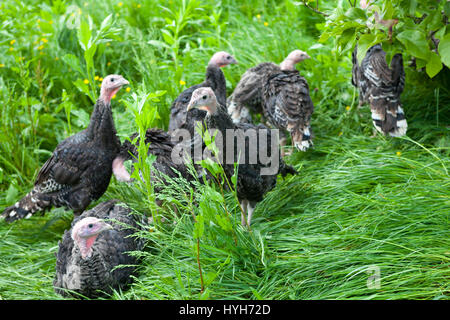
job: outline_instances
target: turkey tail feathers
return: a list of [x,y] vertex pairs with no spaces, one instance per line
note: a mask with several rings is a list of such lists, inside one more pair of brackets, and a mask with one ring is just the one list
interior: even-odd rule
[[44,210],[49,204],[49,201],[42,200],[38,196],[38,192],[34,189],[24,197],[13,205],[5,209],[2,215],[6,222],[13,222],[13,221],[25,218],[30,218],[35,212]]
[[398,106],[397,112],[397,116],[396,121],[397,119],[397,126],[396,130],[393,131],[395,132],[390,133],[391,136],[398,137],[405,135],[407,130],[407,122],[402,108],[400,107],[402,106]]
[[[393,137],[400,137],[405,135],[407,131],[407,123],[404,112],[400,105],[397,106],[394,112],[390,111],[388,107],[382,111],[378,108],[372,108],[371,104],[372,117],[373,123],[376,130],[383,134],[388,134]],[[385,110],[385,113],[382,112]]]
[[298,127],[295,131],[291,131],[290,134],[291,134],[294,145],[297,149],[301,151],[305,151],[311,147],[313,146],[311,131],[309,125],[302,130]]

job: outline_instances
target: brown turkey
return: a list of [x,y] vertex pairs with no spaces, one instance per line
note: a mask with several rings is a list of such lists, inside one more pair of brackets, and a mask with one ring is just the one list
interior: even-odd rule
[[405,135],[407,130],[407,123],[404,112],[401,106],[400,96],[403,91],[405,82],[405,75],[402,56],[401,54],[394,54],[389,68],[386,61],[386,54],[380,45],[378,44],[370,47],[360,65],[357,59],[357,47],[353,50],[352,57],[353,66],[352,71],[352,84],[359,89],[359,104],[369,103],[372,115],[372,119],[375,129],[384,135],[388,134],[394,137],[399,137]]
[[192,92],[196,89],[202,87],[210,87],[215,93],[220,103],[225,104],[226,102],[226,80],[221,68],[231,64],[236,64],[237,62],[235,58],[226,52],[222,51],[214,54],[208,64],[206,71],[205,79],[202,83],[192,86],[184,91],[176,98],[172,104],[169,125],[169,132],[182,128],[188,130],[193,137],[195,131],[194,127],[196,121],[202,121],[206,114],[204,111],[195,109],[187,112],[187,106],[191,98]]
[[[140,218],[129,209],[117,204],[117,200],[111,200],[99,204],[73,220],[70,230],[66,230],[61,241],[59,241],[56,256],[56,272],[53,284],[55,292],[61,295],[66,296],[93,298],[101,297],[111,293],[113,289],[125,289],[132,281],[131,275],[135,275],[138,259],[128,252],[142,250],[144,243],[141,239],[132,236],[145,227],[145,220]],[[127,267],[117,267],[122,265]]]
[[249,69],[242,75],[240,80],[232,94],[227,101],[227,105],[228,111],[234,123],[246,123],[251,122],[251,117],[250,112],[262,114],[263,112],[262,100],[263,88],[263,76],[279,73],[281,69],[309,58],[307,54],[298,50],[293,50],[280,65],[278,65],[272,62],[265,62]]
[[[282,135],[286,130],[290,133],[293,145],[300,151],[305,151],[312,146],[311,116],[314,110],[314,106],[309,93],[309,87],[307,82],[295,68],[295,64],[309,57],[303,51],[297,50],[291,53],[285,61],[280,65],[280,72],[264,75],[262,81],[262,102],[264,115],[273,126],[281,130]],[[281,145],[285,144],[284,135],[281,139]]]
[[[234,124],[225,107],[218,102],[211,88],[198,88],[193,92],[191,100],[188,106],[188,110],[195,108],[206,111],[205,123],[208,130],[219,130],[223,138],[222,145],[223,148],[219,151],[225,173],[229,179],[234,173],[234,164],[238,158],[244,154],[238,165],[237,190],[237,195],[241,205],[242,211],[241,221],[242,225],[250,225],[254,208],[258,202],[262,201],[265,194],[276,186],[277,175],[295,174],[298,172],[294,168],[286,164],[281,157],[277,137],[273,132],[263,125],[255,125],[247,123]],[[253,131],[255,140],[251,140],[251,136],[241,144],[235,142],[236,136],[226,134],[229,129],[233,133],[245,135]],[[263,161],[263,155],[268,157]],[[250,159],[255,156],[254,161]],[[247,220],[244,218],[247,213]]]
[[102,82],[100,96],[96,102],[88,127],[84,130],[63,140],[56,148],[51,156],[40,169],[32,190],[23,198],[11,206],[5,209],[2,216],[8,222],[23,218],[30,218],[35,212],[49,210],[52,206],[59,207],[65,207],[72,210],[77,215],[84,211],[91,202],[101,197],[108,187],[112,173],[112,164],[120,148],[120,142],[116,134],[110,102],[112,97],[120,88],[129,82],[119,75],[108,75]]

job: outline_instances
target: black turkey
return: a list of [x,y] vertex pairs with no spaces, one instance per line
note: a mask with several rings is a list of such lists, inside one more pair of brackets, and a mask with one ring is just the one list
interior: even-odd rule
[[[313,103],[310,97],[308,84],[304,77],[300,75],[299,71],[295,69],[295,64],[310,57],[307,54],[299,50],[294,50],[280,66],[280,72],[269,74],[265,74],[262,81],[263,85],[262,98],[263,111],[270,124],[284,132],[286,130],[290,133],[293,145],[299,150],[305,151],[312,146],[312,133],[310,124],[311,118],[314,108]],[[281,145],[285,144],[283,136]]]
[[[273,132],[263,125],[255,125],[246,123],[234,124],[223,105],[219,104],[211,88],[198,88],[193,93],[188,109],[196,108],[206,111],[205,123],[208,130],[220,130],[222,137],[222,148],[219,148],[219,158],[228,178],[234,174],[234,164],[239,158],[237,185],[237,195],[243,210],[241,222],[250,226],[253,211],[256,204],[263,200],[264,195],[275,187],[278,173],[284,175],[298,173],[294,168],[284,163],[280,155],[277,137]],[[241,143],[235,143],[235,138],[239,139],[240,134],[245,140]],[[255,133],[252,138],[251,132]],[[247,220],[244,218],[247,213]],[[229,135],[230,131],[234,135]],[[249,138],[245,139],[246,134]],[[264,155],[266,159],[262,160]]]
[[221,68],[231,64],[236,64],[237,62],[235,58],[226,52],[222,51],[214,54],[210,60],[206,70],[205,81],[199,84],[192,86],[181,93],[172,104],[169,125],[169,132],[182,128],[188,130],[193,137],[195,130],[195,122],[203,120],[206,114],[204,111],[196,109],[187,112],[187,106],[191,98],[192,92],[196,89],[202,87],[211,87],[215,93],[220,103],[225,104],[226,102],[226,81]]
[[[130,209],[117,204],[117,200],[112,200],[101,203],[92,209],[85,212],[74,219],[70,230],[66,230],[61,241],[59,241],[56,256],[56,274],[53,284],[55,292],[64,296],[95,298],[110,294],[113,289],[125,289],[132,281],[131,275],[136,275],[137,258],[129,254],[129,252],[142,250],[144,242],[132,235],[143,228],[145,220],[138,219],[138,215],[132,214]],[[115,267],[126,264],[126,267]]]
[[401,106],[400,96],[403,91],[405,82],[405,74],[403,66],[403,59],[401,54],[394,54],[389,68],[386,61],[386,54],[379,43],[369,49],[366,54],[360,65],[357,59],[357,46],[352,54],[352,60],[353,64],[352,73],[352,84],[359,89],[359,104],[369,103],[372,115],[372,119],[375,129],[384,135],[388,134],[394,137],[399,137],[405,135],[407,130],[407,123],[404,112]]
[[64,140],[57,146],[52,155],[45,163],[39,172],[32,190],[23,198],[15,204],[5,209],[2,215],[8,222],[23,218],[28,218],[37,211],[44,211],[53,207],[65,207],[73,210],[74,214],[81,214],[91,202],[101,197],[108,187],[112,173],[112,163],[120,148],[120,142],[116,134],[110,102],[112,96],[124,85],[129,82],[119,75],[109,75],[102,81],[101,93],[95,105],[88,127],[84,130]]
[[294,60],[298,58],[298,50],[293,50],[280,65],[270,62],[265,62],[249,69],[242,75],[240,80],[229,99],[228,97],[227,104],[228,112],[233,120],[234,123],[246,123],[251,122],[251,118],[250,111],[254,113],[263,113],[262,101],[263,87],[263,76],[279,73],[281,69],[291,65],[301,61],[310,57],[306,53],[302,52],[304,54],[299,61]]
[[[148,146],[148,153],[157,157],[152,164],[153,170],[151,171],[152,177],[164,182],[164,176],[167,176],[171,178],[176,178],[180,175],[188,181],[193,178],[184,161],[177,161],[173,159],[176,156],[183,160],[183,148],[180,148],[178,152],[174,148],[177,144],[176,139],[168,133],[160,129],[153,128],[147,130],[145,134],[145,142]],[[138,151],[137,147],[140,143],[139,134],[135,133],[129,137],[132,142],[137,138],[135,145],[128,140],[125,140],[121,147],[120,153],[114,161],[117,162],[119,170],[115,170],[114,173],[118,180],[129,182],[132,180],[129,174],[123,166],[123,162],[130,160],[136,161],[138,157]]]

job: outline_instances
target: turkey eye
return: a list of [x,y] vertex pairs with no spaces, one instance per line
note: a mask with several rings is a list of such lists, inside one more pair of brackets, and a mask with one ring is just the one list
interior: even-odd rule
[[206,100],[207,96],[205,95],[201,98],[204,100]]
[[229,55],[227,58],[228,60],[232,58],[230,57]]
[[111,82],[114,82],[115,79],[113,78],[111,78]]
[[88,228],[92,228],[93,226],[93,224],[89,224],[88,227]]

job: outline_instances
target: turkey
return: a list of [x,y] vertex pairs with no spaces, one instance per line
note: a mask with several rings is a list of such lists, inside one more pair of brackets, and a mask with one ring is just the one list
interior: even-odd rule
[[384,135],[388,134],[393,137],[399,137],[405,135],[407,130],[407,122],[400,101],[400,96],[404,88],[405,78],[405,74],[403,66],[403,59],[401,54],[394,54],[389,68],[386,61],[386,54],[382,49],[381,44],[373,45],[367,52],[360,65],[357,59],[357,46],[352,53],[352,84],[359,89],[359,105],[361,106],[365,103],[369,103],[372,115],[372,119],[375,129]]
[[254,113],[263,113],[262,100],[262,96],[263,86],[262,81],[264,76],[279,73],[281,69],[304,60],[310,58],[306,53],[299,50],[293,50],[280,65],[270,62],[265,62],[247,70],[242,76],[231,96],[228,98],[227,103],[228,112],[233,120],[234,123],[246,123],[251,122],[251,118],[250,111]]
[[[145,134],[145,143],[148,144],[148,154],[156,156],[156,160],[152,163],[153,169],[151,173],[154,178],[158,178],[164,180],[164,174],[171,178],[175,178],[179,177],[179,174],[188,181],[193,178],[184,161],[174,161],[173,157],[174,157],[177,151],[173,149],[177,144],[174,138],[168,133],[160,129],[154,128],[147,130]],[[137,138],[136,145],[132,144],[129,140],[125,140],[121,147],[120,153],[114,161],[120,162],[120,166],[116,166],[122,169],[115,171],[114,170],[117,180],[129,182],[132,180],[129,173],[126,170],[123,165],[124,161],[131,160],[136,161],[138,155],[138,151],[137,147],[140,142],[138,133],[135,133],[129,137],[131,141]],[[184,150],[180,148],[178,155],[182,158],[181,152]]]
[[[136,269],[135,265],[139,262],[137,258],[129,254],[129,252],[142,250],[144,242],[132,235],[145,227],[144,220],[140,221],[137,215],[132,214],[130,209],[120,206],[115,199],[101,203],[77,217],[73,221],[70,230],[66,230],[58,245],[56,256],[56,272],[53,284],[55,292],[63,296],[68,296],[94,298],[101,297],[111,293],[113,289],[125,289],[131,282],[131,275],[136,275]],[[127,265],[125,267],[114,268],[120,265]]]
[[100,96],[96,102],[88,127],[84,130],[64,140],[57,146],[52,155],[44,164],[38,174],[32,189],[24,198],[4,210],[2,215],[8,223],[23,218],[30,218],[35,212],[49,210],[52,206],[59,207],[65,207],[72,210],[77,215],[84,211],[91,202],[101,197],[108,187],[112,173],[112,164],[120,148],[120,142],[116,134],[110,102],[111,98],[120,88],[129,82],[119,75],[108,75],[102,82]]
[[[223,168],[229,179],[234,173],[234,164],[240,154],[238,169],[237,194],[242,209],[241,224],[250,226],[254,208],[258,202],[262,201],[265,194],[276,186],[277,175],[281,173],[283,177],[289,174],[296,174],[297,172],[294,168],[284,163],[281,157],[276,134],[263,125],[255,125],[246,123],[234,124],[226,109],[218,102],[211,88],[198,88],[193,92],[191,100],[188,106],[188,110],[195,108],[206,111],[205,123],[208,130],[217,130],[221,132],[222,140],[222,149],[218,147]],[[245,140],[241,143],[234,143],[239,136]],[[218,146],[217,139],[216,135],[216,146]],[[247,220],[244,218],[247,213]],[[245,139],[245,135],[250,138]],[[254,134],[252,139],[252,131]]]
[[214,91],[220,103],[225,104],[226,102],[226,81],[221,68],[231,64],[236,64],[237,62],[235,58],[226,52],[222,51],[214,54],[210,60],[206,70],[205,81],[199,84],[193,86],[183,91],[175,100],[172,104],[169,125],[169,132],[182,128],[188,130],[193,137],[195,130],[195,121],[202,121],[206,114],[205,112],[197,109],[187,112],[186,108],[191,98],[192,92],[196,89],[202,87],[211,87]]
[[[312,133],[310,123],[314,107],[313,103],[310,97],[308,84],[304,77],[300,75],[299,71],[295,69],[295,64],[309,57],[303,51],[297,50],[290,54],[286,60],[280,66],[280,72],[264,75],[262,81],[262,102],[264,114],[270,124],[284,132],[286,130],[290,133],[293,145],[300,151],[305,151],[313,145],[312,140]],[[283,135],[281,145],[285,145],[285,139]]]

